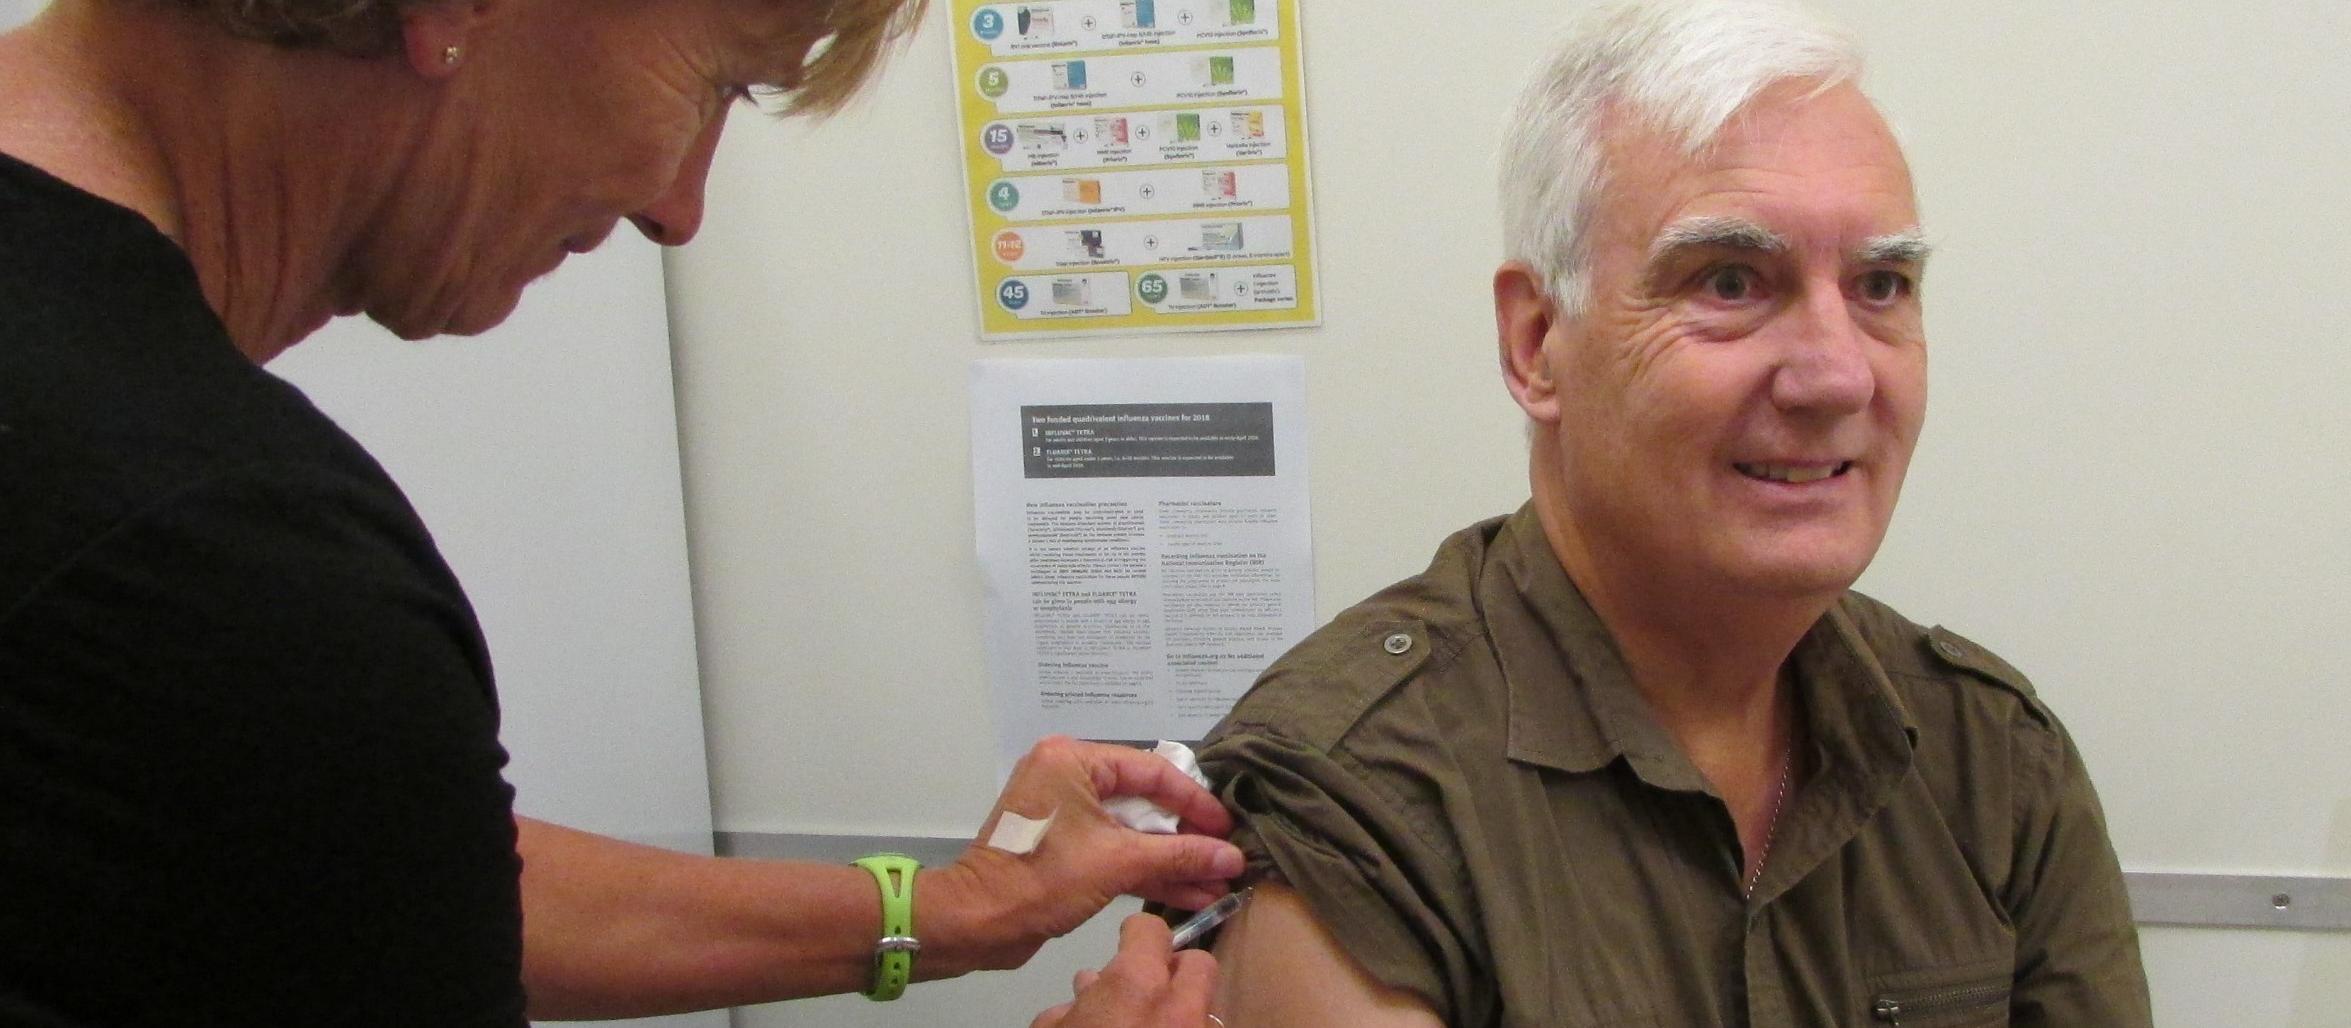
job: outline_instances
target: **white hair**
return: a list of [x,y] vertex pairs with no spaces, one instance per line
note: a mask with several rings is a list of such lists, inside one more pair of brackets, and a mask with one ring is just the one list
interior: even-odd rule
[[1812,81],[1816,92],[1860,78],[1862,60],[1854,37],[1788,0],[1640,0],[1606,6],[1582,21],[1550,51],[1510,114],[1500,156],[1500,192],[1506,256],[1532,266],[1562,317],[1577,317],[1589,300],[1587,232],[1607,179],[1598,132],[1605,118],[1621,118],[1625,127],[1659,132],[1693,157],[1711,143],[1726,123],[1758,93],[1780,81]]

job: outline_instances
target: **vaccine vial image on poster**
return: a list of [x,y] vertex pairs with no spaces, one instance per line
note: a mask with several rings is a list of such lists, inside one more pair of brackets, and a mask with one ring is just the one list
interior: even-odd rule
[[1087,86],[1086,63],[1083,59],[1051,63],[1052,88],[1058,91],[1084,90]]
[[1125,29],[1147,29],[1156,27],[1155,0],[1121,0],[1121,23]]
[[1103,233],[1099,230],[1077,230],[1064,232],[1065,242],[1070,256],[1080,259],[1099,260],[1105,256]]
[[1052,301],[1056,306],[1071,307],[1082,307],[1091,306],[1091,282],[1084,278],[1058,278],[1053,280],[1050,287]]
[[1015,126],[1015,134],[1021,149],[1034,152],[1059,152],[1067,149],[1067,135],[1063,126],[1057,123],[1020,123]]
[[1200,225],[1202,237],[1201,250],[1214,252],[1237,252],[1244,249],[1243,226],[1241,222],[1204,222]]

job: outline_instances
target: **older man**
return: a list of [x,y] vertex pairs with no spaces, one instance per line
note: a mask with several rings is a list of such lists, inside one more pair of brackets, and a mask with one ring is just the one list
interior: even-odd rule
[[1493,278],[1502,376],[1530,423],[1530,503],[1451,537],[1426,571],[1355,606],[1278,663],[1220,727],[1205,754],[1265,887],[1221,944],[1224,1011],[1235,1024],[1466,1025],[2145,1025],[2150,1014],[2121,876],[2080,754],[2020,673],[1954,632],[1923,628],[1850,589],[1882,541],[1924,416],[1927,365],[1918,287],[1926,256],[1905,159],[1856,81],[1859,59],[1848,38],[1785,4],[1723,1],[1616,8],[1597,17],[1543,68],[1512,118],[1502,174],[1509,259]]

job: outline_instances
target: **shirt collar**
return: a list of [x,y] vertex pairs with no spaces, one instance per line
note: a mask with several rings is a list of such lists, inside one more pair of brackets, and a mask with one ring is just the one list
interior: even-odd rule
[[[1560,566],[1530,503],[1506,520],[1490,551],[1490,572],[1480,577],[1479,598],[1509,693],[1508,758],[1577,774],[1596,770],[1621,757],[1649,785],[1679,791],[1710,792],[1706,782],[1649,710],[1607,629]],[[1890,770],[1908,767],[1917,733],[1915,722],[1841,602],[1811,628],[1792,656],[1813,742],[1822,757],[1848,768]]]
[[1496,574],[1481,576],[1481,601],[1509,692],[1508,757],[1516,760],[1576,773],[1598,770],[1622,756],[1643,779],[1658,787],[1687,791],[1703,790],[1703,780],[1646,707],[1611,635],[1559,564],[1530,502],[1506,521],[1493,548]]

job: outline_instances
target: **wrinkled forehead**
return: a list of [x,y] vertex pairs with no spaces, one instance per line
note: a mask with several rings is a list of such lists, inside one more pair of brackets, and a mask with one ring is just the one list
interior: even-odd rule
[[1906,160],[1884,116],[1857,87],[1796,80],[1773,84],[1727,118],[1716,131],[1694,142],[1618,110],[1605,115],[1597,134],[1600,165],[1590,213],[1594,227],[1617,242],[1649,250],[1669,226],[1706,218],[1735,219],[1783,237],[1807,226],[1850,238],[1916,232],[1919,226],[1912,180]]

